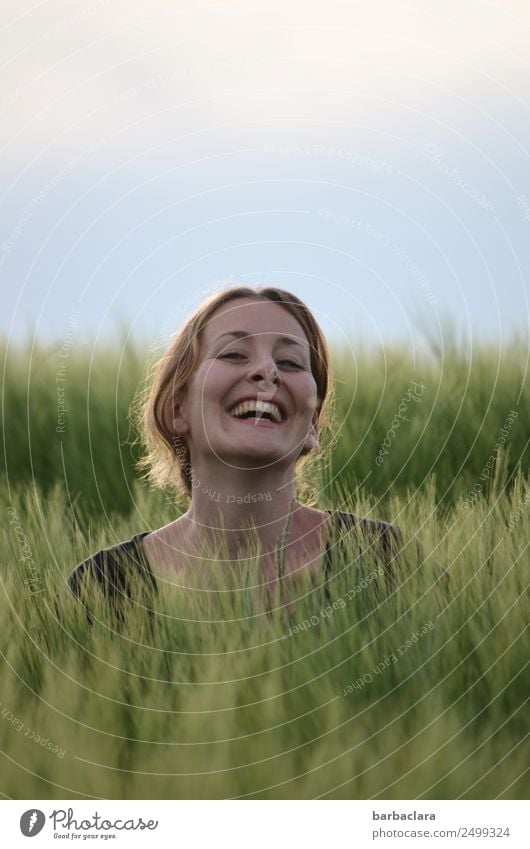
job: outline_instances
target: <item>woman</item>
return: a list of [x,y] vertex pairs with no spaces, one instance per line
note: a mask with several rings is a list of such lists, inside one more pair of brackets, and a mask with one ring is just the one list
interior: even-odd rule
[[90,556],[69,575],[69,586],[77,596],[95,581],[116,602],[131,595],[129,575],[140,574],[154,590],[173,579],[180,570],[205,562],[205,550],[229,566],[248,557],[257,549],[264,586],[292,585],[301,573],[320,581],[328,579],[333,529],[356,527],[379,545],[388,562],[399,533],[393,525],[357,518],[351,514],[318,510],[302,504],[296,499],[296,470],[301,459],[317,451],[330,383],[328,350],[322,332],[307,306],[295,296],[281,289],[236,287],[222,291],[205,302],[186,323],[155,370],[153,382],[143,410],[144,439],[148,450],[142,464],[155,486],[180,485],[189,500],[188,512],[162,528],[137,534],[132,539]]

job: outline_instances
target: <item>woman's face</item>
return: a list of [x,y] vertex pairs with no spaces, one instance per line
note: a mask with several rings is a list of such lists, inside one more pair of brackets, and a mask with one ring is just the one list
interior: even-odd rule
[[262,468],[272,464],[293,465],[304,448],[310,450],[317,445],[317,386],[311,370],[309,343],[301,326],[293,316],[280,305],[264,299],[260,300],[239,298],[217,309],[203,330],[197,367],[184,392],[178,410],[175,430],[184,437],[190,450],[192,465],[212,455],[237,468]]

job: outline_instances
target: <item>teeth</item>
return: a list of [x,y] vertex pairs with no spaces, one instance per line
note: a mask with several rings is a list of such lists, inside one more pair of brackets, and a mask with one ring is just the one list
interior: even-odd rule
[[260,413],[269,413],[277,423],[282,421],[282,416],[280,410],[276,404],[270,402],[258,400],[253,401],[249,400],[236,405],[230,412],[231,415],[238,417],[252,411]]

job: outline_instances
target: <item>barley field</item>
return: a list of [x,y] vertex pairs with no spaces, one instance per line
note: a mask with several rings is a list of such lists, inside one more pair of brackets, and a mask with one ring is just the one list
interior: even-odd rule
[[140,451],[128,410],[145,376],[146,350],[128,343],[92,350],[74,347],[61,357],[61,346],[3,346],[1,510],[0,748],[2,752],[1,791],[4,798],[316,799],[517,799],[528,797],[527,625],[530,518],[528,345],[516,336],[500,350],[484,342],[470,351],[453,341],[441,350],[427,345],[414,356],[400,346],[334,351],[335,409],[321,460],[304,469],[300,497],[320,506],[391,521],[400,526],[404,543],[392,562],[392,580],[387,579],[376,550],[354,535],[334,539],[330,584],[298,584],[293,604],[286,606],[283,586],[266,605],[254,558],[229,571],[215,563],[150,597],[139,587],[121,624],[96,592],[86,600],[91,619],[64,584],[67,573],[90,553],[173,519],[186,507],[167,493],[150,492],[133,467]]

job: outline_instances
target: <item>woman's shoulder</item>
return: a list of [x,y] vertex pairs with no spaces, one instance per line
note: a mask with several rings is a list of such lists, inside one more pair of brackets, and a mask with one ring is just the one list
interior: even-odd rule
[[93,584],[99,585],[106,595],[115,595],[127,593],[127,578],[132,572],[137,573],[146,578],[155,586],[155,581],[146,559],[142,552],[142,539],[150,532],[146,531],[137,534],[127,540],[115,544],[95,552],[75,566],[66,579],[68,586],[75,596],[81,595],[83,587]]

